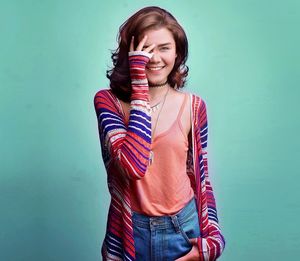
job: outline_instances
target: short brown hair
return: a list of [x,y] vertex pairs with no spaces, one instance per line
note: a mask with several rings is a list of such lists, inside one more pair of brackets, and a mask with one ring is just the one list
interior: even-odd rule
[[118,43],[119,45],[117,49],[113,51],[111,56],[113,64],[113,68],[107,71],[106,75],[110,82],[110,87],[113,93],[120,99],[126,102],[130,102],[131,90],[131,82],[129,70],[128,55],[129,48],[131,37],[134,36],[135,41],[134,45],[137,46],[139,36],[141,36],[144,31],[151,29],[159,29],[163,27],[169,30],[172,34],[175,40],[177,56],[175,62],[174,67],[168,77],[168,81],[171,87],[179,89],[183,87],[186,81],[186,78],[188,74],[188,66],[185,64],[188,56],[188,41],[185,32],[174,16],[164,9],[154,6],[146,7],[140,10],[133,15],[120,26],[118,37]]

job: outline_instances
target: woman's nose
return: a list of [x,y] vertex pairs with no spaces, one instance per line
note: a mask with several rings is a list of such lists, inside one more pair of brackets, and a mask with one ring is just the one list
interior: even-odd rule
[[160,62],[161,58],[160,60],[160,55],[156,52],[154,50],[153,55],[150,60],[150,62],[155,62],[153,63],[157,62]]

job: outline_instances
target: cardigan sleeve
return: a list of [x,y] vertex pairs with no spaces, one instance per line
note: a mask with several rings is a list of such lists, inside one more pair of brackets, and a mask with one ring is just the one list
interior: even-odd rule
[[142,51],[129,52],[129,61],[131,80],[131,84],[132,90],[130,108],[129,122],[126,128],[123,116],[118,109],[116,105],[117,100],[108,90],[100,91],[95,95],[94,104],[97,116],[98,122],[99,135],[102,149],[102,154],[105,165],[113,160],[127,177],[133,179],[140,179],[145,175],[149,160],[151,141],[151,120],[149,106],[149,89],[145,71],[145,67],[151,56],[149,53]]
[[207,113],[206,106],[205,102],[201,99],[199,115],[198,116],[198,120],[200,124],[200,132],[201,154],[201,158],[203,162],[200,165],[204,172],[204,177],[202,171],[201,176],[201,214],[201,225],[202,227],[201,232],[203,233],[198,241],[198,247],[200,251],[201,260],[206,261],[213,261],[217,259],[222,253],[225,247],[225,239],[221,231],[219,224],[215,199],[212,186],[210,180],[208,170],[207,144],[208,138],[208,130]]

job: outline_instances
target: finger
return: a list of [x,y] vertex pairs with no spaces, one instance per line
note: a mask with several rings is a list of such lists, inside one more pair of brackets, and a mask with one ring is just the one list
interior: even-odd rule
[[155,45],[156,44],[153,44],[148,47],[144,49],[144,51],[149,52],[150,52],[154,49]]
[[193,238],[189,240],[192,245],[197,245],[197,238]]
[[130,52],[134,51],[134,36],[131,37],[130,48]]
[[137,48],[138,51],[141,51],[142,50],[145,43],[147,39],[147,35],[145,35],[138,45]]

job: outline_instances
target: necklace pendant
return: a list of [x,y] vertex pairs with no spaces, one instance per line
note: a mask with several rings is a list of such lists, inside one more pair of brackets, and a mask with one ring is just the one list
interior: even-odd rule
[[153,113],[158,110],[160,103],[159,103],[155,105],[151,107],[150,108],[150,113]]
[[149,165],[153,164],[154,160],[154,153],[151,149],[150,154],[149,161]]

